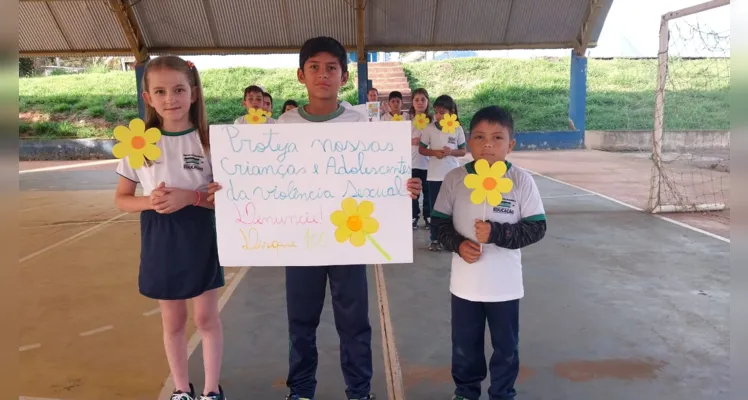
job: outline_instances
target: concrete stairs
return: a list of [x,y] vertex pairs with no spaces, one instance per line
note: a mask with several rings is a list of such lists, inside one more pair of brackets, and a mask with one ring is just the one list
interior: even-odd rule
[[378,89],[380,101],[387,101],[389,93],[393,91],[400,91],[403,96],[403,110],[408,110],[412,104],[411,95],[411,91],[401,63],[397,62],[377,62],[373,63],[368,63],[368,76],[374,88]]

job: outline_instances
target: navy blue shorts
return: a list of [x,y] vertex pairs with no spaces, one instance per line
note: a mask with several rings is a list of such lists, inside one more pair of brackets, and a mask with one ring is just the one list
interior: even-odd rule
[[165,300],[180,300],[194,298],[206,291],[224,286],[223,268],[219,264],[214,210],[201,207],[188,206],[172,214],[160,214],[152,210],[144,211],[140,214],[141,230],[141,259],[139,275],[139,290],[141,294],[152,299]]

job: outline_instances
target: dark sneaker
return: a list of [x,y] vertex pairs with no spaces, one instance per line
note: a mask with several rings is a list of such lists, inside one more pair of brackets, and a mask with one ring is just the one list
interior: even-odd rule
[[434,240],[435,241],[431,241],[430,245],[428,246],[428,250],[437,252],[442,250],[442,248],[438,241]]
[[348,400],[375,400],[376,398],[375,394],[372,393],[365,397],[359,398],[352,398]]
[[227,399],[221,386],[219,384],[219,393],[211,392],[209,392],[206,396],[205,394],[201,396],[199,400],[227,400]]
[[430,229],[430,218],[424,218],[425,222],[425,229],[428,230]]
[[315,400],[312,398],[300,397],[299,395],[295,394],[290,394],[286,396],[286,400]]
[[194,395],[194,388],[192,384],[190,382],[190,392],[187,393],[179,390],[173,392],[170,398],[170,400],[195,400]]
[[412,221],[412,226],[413,230],[417,230],[418,228],[418,220],[417,218],[413,218]]

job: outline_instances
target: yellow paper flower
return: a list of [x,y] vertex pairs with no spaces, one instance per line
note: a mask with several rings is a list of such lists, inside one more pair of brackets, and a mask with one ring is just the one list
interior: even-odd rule
[[460,124],[457,120],[457,115],[453,114],[445,114],[440,123],[443,132],[451,134],[455,134],[456,128],[460,126]]
[[354,246],[359,247],[363,246],[368,238],[371,243],[384,255],[387,260],[391,259],[389,255],[381,248],[371,235],[375,233],[379,230],[379,224],[377,220],[371,216],[374,211],[374,205],[372,202],[365,200],[358,204],[354,198],[345,198],[341,204],[341,210],[337,210],[332,213],[330,217],[331,222],[337,227],[334,234],[337,241],[341,243],[348,241]]
[[272,116],[272,111],[268,111],[262,110],[263,115],[268,118]]
[[114,130],[114,136],[119,142],[113,146],[112,152],[115,157],[121,159],[128,157],[128,163],[134,170],[142,167],[146,159],[154,161],[161,157],[161,149],[154,144],[161,138],[161,133],[159,129],[153,128],[146,130],[144,121],[136,118],[129,123],[129,128],[124,126],[117,126]]
[[487,200],[490,205],[495,206],[499,205],[503,199],[502,193],[507,193],[511,191],[513,187],[513,183],[510,179],[503,177],[507,170],[506,165],[504,161],[497,161],[490,168],[488,163],[484,158],[475,162],[475,174],[468,174],[464,179],[465,186],[469,189],[474,189],[470,198],[474,204],[479,204]]
[[253,109],[249,109],[248,114],[244,116],[245,121],[251,124],[261,124],[266,123],[267,119],[265,110],[259,109],[251,108]]
[[403,121],[403,116],[400,114],[396,114],[392,116],[392,121]]
[[425,129],[428,125],[429,124],[429,120],[426,114],[422,113],[418,114],[417,114],[414,120],[415,125],[416,129],[421,130]]

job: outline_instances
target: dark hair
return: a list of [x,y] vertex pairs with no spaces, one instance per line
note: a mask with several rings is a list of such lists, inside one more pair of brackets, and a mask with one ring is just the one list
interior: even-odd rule
[[346,50],[342,44],[332,37],[321,36],[309,39],[304,43],[300,51],[299,58],[299,67],[303,70],[305,63],[312,57],[320,53],[326,52],[332,55],[338,59],[342,72],[347,73],[348,71]]
[[373,90],[374,91],[378,94],[379,94],[379,92],[377,88],[373,87],[372,87],[368,89],[367,94]]
[[298,107],[298,103],[294,100],[290,99],[285,101],[281,108],[281,114],[284,113],[287,107],[287,106],[292,105],[296,107]]
[[391,91],[388,96],[388,100],[392,100],[393,98],[397,98],[401,100],[403,99],[402,93],[398,91]]
[[249,85],[251,86],[246,87],[244,91],[244,95],[243,99],[246,99],[247,95],[251,93],[261,93],[264,97],[265,93],[259,86],[253,85]]
[[417,88],[412,92],[411,101],[411,106],[409,110],[409,114],[411,118],[415,118],[416,112],[413,102],[416,95],[423,95],[427,100],[427,105],[425,113],[430,123],[433,121],[433,115],[429,109],[430,104],[430,100],[428,92],[425,88]]
[[263,92],[263,97],[269,97],[270,99],[271,105],[273,102],[273,98],[269,93],[265,92]]
[[[190,105],[189,114],[189,120],[195,125],[203,149],[208,152],[210,148],[209,137],[209,129],[204,100],[204,96],[199,73],[193,63],[176,56],[166,55],[149,60],[145,66],[142,82],[144,91],[148,92],[150,87],[148,77],[150,72],[154,70],[169,70],[185,74],[189,84],[197,94],[196,101]],[[145,123],[146,129],[154,127],[161,129],[163,121],[154,108],[147,104],[145,106]]]
[[514,125],[511,113],[507,110],[498,106],[489,106],[481,109],[473,115],[470,125],[470,132],[472,132],[476,125],[481,122],[485,122],[493,124],[498,124],[504,127],[509,131],[510,139],[514,139]]
[[453,98],[447,95],[440,95],[434,102],[433,108],[439,107],[447,109],[451,113],[457,115],[457,121],[459,121],[457,106]]

